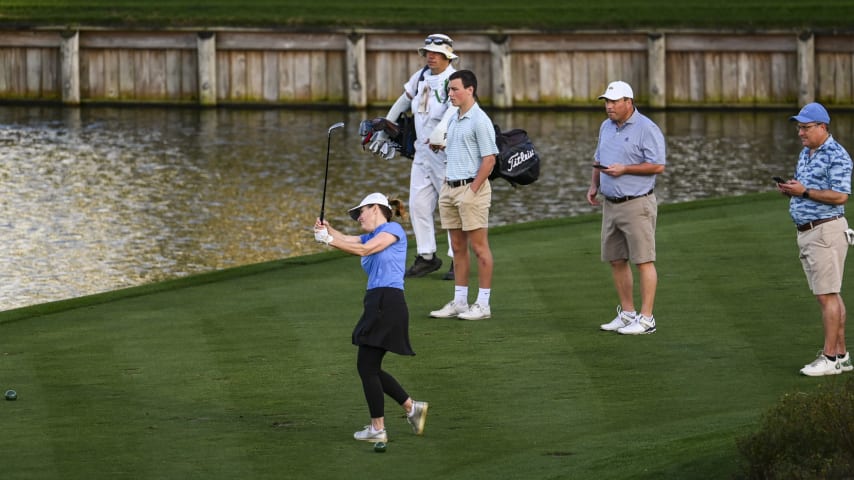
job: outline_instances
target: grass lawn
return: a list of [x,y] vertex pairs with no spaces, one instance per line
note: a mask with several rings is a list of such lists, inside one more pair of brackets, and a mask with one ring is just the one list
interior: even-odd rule
[[19,479],[157,478],[162,479],[266,478],[491,479],[499,478],[728,479],[737,467],[735,439],[754,428],[761,414],[784,394],[843,379],[801,377],[797,369],[811,360],[823,341],[818,310],[801,272],[786,201],[774,193],[661,207],[658,234],[660,288],[656,308],[659,333],[630,338],[598,331],[598,325],[613,318],[616,300],[607,266],[598,261],[599,215],[497,228],[490,237],[496,261],[491,320],[480,322],[428,319],[426,313],[451,299],[452,286],[437,274],[406,282],[415,357],[389,356],[385,364],[415,398],[431,402],[425,436],[412,436],[396,405],[387,405],[388,453],[374,454],[369,444],[353,441],[350,435],[369,421],[349,334],[360,313],[365,280],[357,259],[335,251],[0,313],[0,389],[16,388],[19,400],[0,403],[0,449],[5,477]]
[[451,0],[435,0],[425,3],[382,0],[366,3],[347,0],[323,0],[308,2],[301,0],[209,0],[202,5],[195,0],[149,0],[142,2],[131,0],[4,0],[0,5],[0,25],[30,26],[37,25],[88,25],[166,27],[252,26],[269,27],[371,27],[450,31],[472,28],[520,29],[524,28],[564,30],[583,28],[651,28],[674,27],[729,28],[850,28],[850,19],[854,17],[854,4],[848,0],[826,0],[821,2],[797,0],[762,0],[747,2],[736,0],[699,1],[695,0],[602,0],[594,2],[575,0],[538,0],[523,2],[512,0],[474,0],[462,3]]

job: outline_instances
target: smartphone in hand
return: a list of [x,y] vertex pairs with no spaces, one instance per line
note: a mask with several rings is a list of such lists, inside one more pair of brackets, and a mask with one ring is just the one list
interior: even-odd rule
[[595,164],[594,163],[593,168],[602,169],[606,169],[610,167],[608,166],[607,166],[599,164]]
[[775,182],[779,184],[785,183],[788,181],[778,176],[773,176],[772,178]]

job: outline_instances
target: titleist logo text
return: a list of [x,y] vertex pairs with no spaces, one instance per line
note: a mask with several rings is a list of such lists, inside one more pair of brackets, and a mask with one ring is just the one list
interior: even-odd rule
[[520,152],[517,152],[507,159],[508,167],[507,171],[510,172],[517,166],[524,164],[527,161],[534,157],[536,153],[534,149],[531,149]]

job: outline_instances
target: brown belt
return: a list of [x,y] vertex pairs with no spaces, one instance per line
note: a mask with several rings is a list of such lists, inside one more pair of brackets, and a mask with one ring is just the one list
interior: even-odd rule
[[797,226],[797,231],[802,232],[807,231],[819,225],[842,218],[842,215],[838,215],[833,217],[816,220],[803,224]]

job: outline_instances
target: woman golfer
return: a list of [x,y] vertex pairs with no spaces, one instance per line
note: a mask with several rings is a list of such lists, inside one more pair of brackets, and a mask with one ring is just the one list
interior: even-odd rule
[[408,330],[408,310],[404,296],[404,279],[407,245],[406,235],[400,223],[390,221],[394,215],[404,218],[405,212],[402,202],[395,199],[390,202],[382,193],[371,193],[359,205],[349,210],[350,217],[359,222],[366,234],[355,236],[346,235],[331,227],[328,221],[317,220],[314,228],[316,240],[362,258],[361,263],[368,276],[367,291],[364,298],[364,311],[352,334],[352,343],[358,346],[357,365],[372,423],[354,434],[354,439],[373,442],[388,442],[384,422],[384,394],[389,395],[407,411],[407,419],[416,435],[423,433],[429,403],[414,401],[392,375],[382,370],[382,360],[388,351],[402,355],[415,355],[410,345]]

